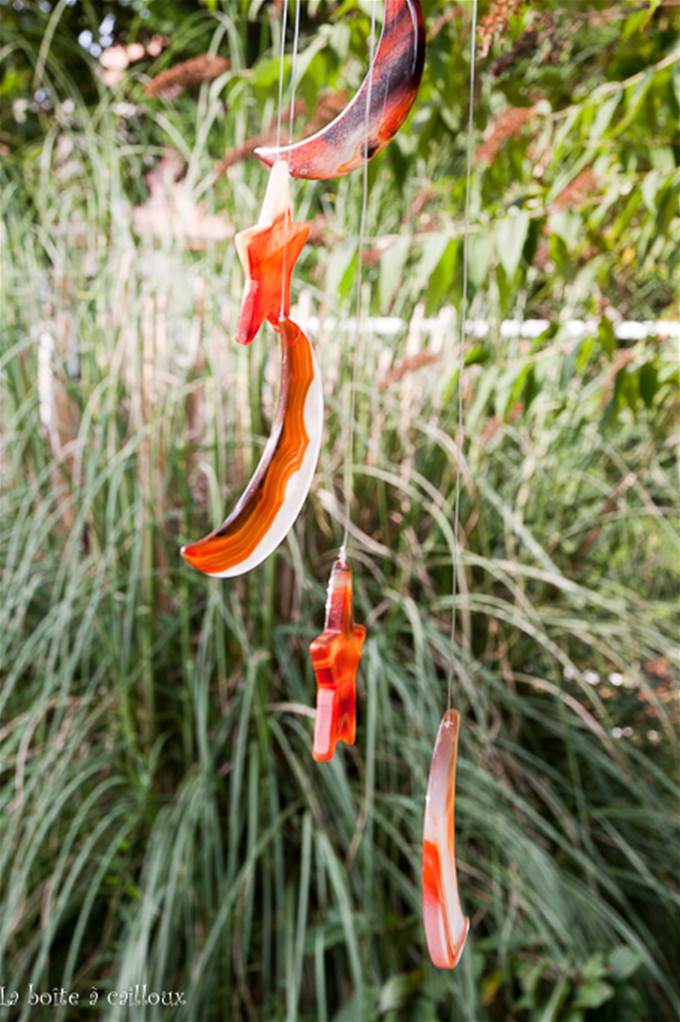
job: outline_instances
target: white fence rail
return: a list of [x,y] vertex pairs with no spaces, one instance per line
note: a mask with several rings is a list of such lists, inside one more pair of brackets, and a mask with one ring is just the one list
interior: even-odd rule
[[[543,319],[505,320],[500,323],[500,336],[504,339],[535,339],[553,326],[569,338],[574,340],[597,332],[601,321],[595,319],[583,320],[570,319],[554,323]],[[672,320],[644,321],[624,320],[610,323],[616,338],[623,341],[637,341],[652,337],[664,339],[680,339],[680,321]],[[353,318],[340,319],[307,314],[302,302],[296,311],[301,325],[317,333],[339,329],[349,331],[356,329],[356,322]],[[364,317],[362,327],[376,336],[393,337],[409,329],[414,321],[408,323],[398,317]],[[450,309],[446,317],[444,309],[437,318],[422,317],[417,320],[418,331],[422,334],[439,333],[445,319],[452,325],[456,318],[454,309]],[[488,321],[475,319],[466,321],[466,336],[470,339],[482,340],[494,332],[497,325]]]

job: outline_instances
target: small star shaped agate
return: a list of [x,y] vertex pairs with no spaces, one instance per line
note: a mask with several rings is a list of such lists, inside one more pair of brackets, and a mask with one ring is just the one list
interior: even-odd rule
[[366,632],[364,625],[354,625],[352,603],[352,575],[350,565],[340,557],[333,566],[328,586],[324,628],[323,632],[311,642],[310,652],[317,682],[317,703],[313,745],[313,758],[318,761],[332,760],[338,740],[354,745],[356,730],[356,676]]
[[290,307],[290,286],[292,271],[309,234],[309,224],[293,222],[289,183],[290,177],[286,161],[278,160],[272,168],[258,224],[237,233],[235,243],[246,279],[236,338],[237,343],[250,344],[266,318],[276,327],[281,317],[288,315]]

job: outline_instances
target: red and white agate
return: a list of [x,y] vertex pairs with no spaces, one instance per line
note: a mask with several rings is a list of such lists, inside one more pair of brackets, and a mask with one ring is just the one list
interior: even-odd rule
[[429,954],[434,965],[440,968],[455,968],[463,951],[469,927],[469,921],[462,912],[457,881],[455,857],[455,784],[460,714],[454,710],[448,710],[442,719],[438,732],[431,764],[427,790],[423,840],[422,878],[424,927]]

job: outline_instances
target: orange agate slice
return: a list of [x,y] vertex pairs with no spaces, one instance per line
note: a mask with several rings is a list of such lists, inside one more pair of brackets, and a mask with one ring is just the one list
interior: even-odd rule
[[383,27],[372,64],[359,90],[343,111],[326,126],[306,138],[286,146],[256,148],[255,155],[270,167],[275,159],[286,159],[293,177],[311,179],[329,179],[354,171],[383,149],[400,128],[415,100],[419,87],[425,60],[425,27],[420,0],[385,0]]
[[341,557],[334,563],[328,585],[324,629],[310,644],[310,652],[317,682],[317,705],[313,744],[313,758],[318,761],[332,760],[338,740],[354,745],[356,733],[356,676],[366,632],[365,626],[353,624],[352,575],[350,565]]
[[234,577],[253,569],[274,551],[290,531],[307,497],[318,459],[323,426],[323,393],[320,375],[309,339],[295,323],[286,318],[279,324],[282,353],[282,379],[280,395],[272,431],[253,476],[227,519],[205,538],[181,548],[181,554],[188,563],[205,574],[217,577]]
[[273,165],[258,224],[236,234],[235,243],[246,279],[236,338],[237,342],[245,345],[251,342],[266,319],[276,327],[281,317],[288,316],[290,308],[290,290],[292,270],[309,235],[310,225],[293,221],[288,170],[285,161],[278,161]]
[[461,908],[457,881],[455,857],[454,813],[456,769],[460,716],[457,711],[450,710],[445,713],[438,730],[428,781],[424,828],[422,868],[423,910],[425,934],[429,953],[434,965],[440,968],[454,969],[462,954],[469,927],[469,920],[464,916]]

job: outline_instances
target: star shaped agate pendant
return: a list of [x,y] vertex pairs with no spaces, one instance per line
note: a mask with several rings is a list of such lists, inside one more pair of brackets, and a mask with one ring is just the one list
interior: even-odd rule
[[290,284],[292,271],[309,234],[309,225],[293,222],[288,167],[284,160],[277,160],[272,168],[260,216],[257,224],[238,233],[234,239],[246,280],[242,302],[236,341],[245,345],[252,341],[265,319],[277,327],[281,316],[288,316],[290,305]]
[[354,745],[356,730],[356,676],[366,632],[364,625],[354,625],[352,603],[352,574],[348,563],[341,557],[334,563],[328,585],[324,629],[311,643],[310,652],[317,682],[317,703],[313,745],[313,758],[318,761],[332,760],[338,740]]

